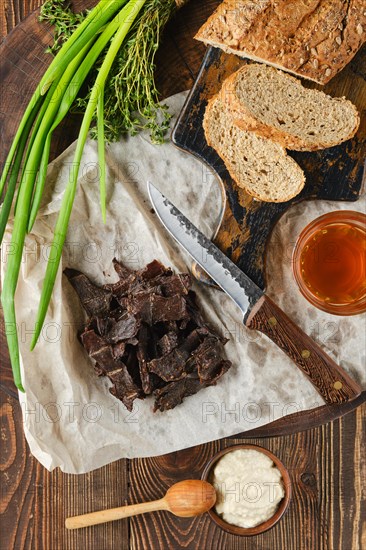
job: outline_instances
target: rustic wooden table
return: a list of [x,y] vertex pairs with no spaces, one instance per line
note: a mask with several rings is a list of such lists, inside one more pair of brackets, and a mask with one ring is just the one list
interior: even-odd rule
[[[336,407],[323,407],[307,414],[299,413],[265,427],[246,433],[244,438],[231,438],[156,458],[136,460],[121,460],[86,475],[72,476],[57,471],[49,473],[31,455],[23,434],[21,412],[11,377],[9,362],[2,334],[0,351],[1,371],[0,389],[1,409],[1,533],[0,549],[20,549],[70,550],[82,548],[102,550],[118,547],[124,549],[219,549],[354,550],[366,548],[366,501],[364,493],[366,478],[366,459],[364,454],[366,409],[365,393],[354,403],[340,409]],[[244,440],[270,449],[288,466],[293,483],[294,495],[288,512],[275,528],[257,537],[241,538],[223,532],[206,516],[193,519],[179,519],[162,512],[68,533],[64,527],[64,518],[70,515],[161,497],[168,487],[175,481],[200,475],[207,460],[219,449]],[[214,0],[191,0],[190,6],[183,9],[178,20],[171,23],[158,59],[158,80],[164,96],[192,86],[204,52],[203,46],[193,42],[193,34],[218,2]],[[41,0],[2,0],[0,6],[1,34],[4,38],[11,30],[41,4]],[[56,152],[61,150],[75,135],[71,132],[65,132],[58,137]],[[2,155],[7,145],[7,135],[3,127],[2,144]],[[8,116],[2,105],[0,115]],[[8,41],[10,50],[17,43]]]

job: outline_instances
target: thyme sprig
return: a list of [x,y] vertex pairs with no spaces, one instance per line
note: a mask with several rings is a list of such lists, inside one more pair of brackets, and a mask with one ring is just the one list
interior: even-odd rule
[[54,27],[54,42],[47,50],[49,53],[56,54],[59,50],[64,42],[69,38],[79,25],[86,17],[89,12],[89,10],[80,13],[76,13],[71,9],[70,2],[63,0],[46,0],[41,8],[39,19],[42,22],[47,22]]

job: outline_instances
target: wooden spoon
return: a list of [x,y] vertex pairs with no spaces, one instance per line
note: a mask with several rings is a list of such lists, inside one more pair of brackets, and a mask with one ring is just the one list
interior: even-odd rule
[[163,498],[155,501],[144,503],[136,504],[100,511],[78,516],[67,518],[65,522],[66,529],[75,529],[94,525],[129,517],[148,512],[163,510],[167,510],[177,516],[184,517],[190,517],[202,514],[214,506],[216,499],[216,493],[214,488],[210,483],[200,480],[186,480],[177,483],[170,487]]

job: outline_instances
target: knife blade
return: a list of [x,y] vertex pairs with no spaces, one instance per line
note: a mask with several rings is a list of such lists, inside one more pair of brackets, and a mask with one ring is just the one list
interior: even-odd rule
[[175,239],[221,288],[227,293],[243,312],[244,316],[259,299],[265,293],[253,282],[225,255],[182,214],[152,183],[148,181],[148,188],[150,199],[160,220],[169,232]]
[[237,305],[243,313],[245,325],[249,328],[258,330],[270,338],[281,350],[287,354],[308,378],[326,402],[331,404],[345,402],[358,396],[361,392],[360,386],[338,365],[325,352],[320,346],[300,329],[276,304],[211,241],[173,204],[149,181],[147,184],[150,200],[158,217],[167,230],[178,243]]

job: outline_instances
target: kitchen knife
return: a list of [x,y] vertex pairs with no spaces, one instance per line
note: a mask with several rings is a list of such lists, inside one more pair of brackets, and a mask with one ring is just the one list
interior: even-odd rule
[[271,339],[300,369],[309,379],[326,402],[330,404],[341,403],[357,397],[361,393],[361,389],[357,383],[350,378],[348,374],[329,357],[312,338],[307,335],[246,275],[187,219],[152,183],[148,182],[148,190],[151,201],[157,215],[167,230],[174,238],[222,289],[226,292],[242,311],[244,315],[244,323],[248,328],[258,330]]

